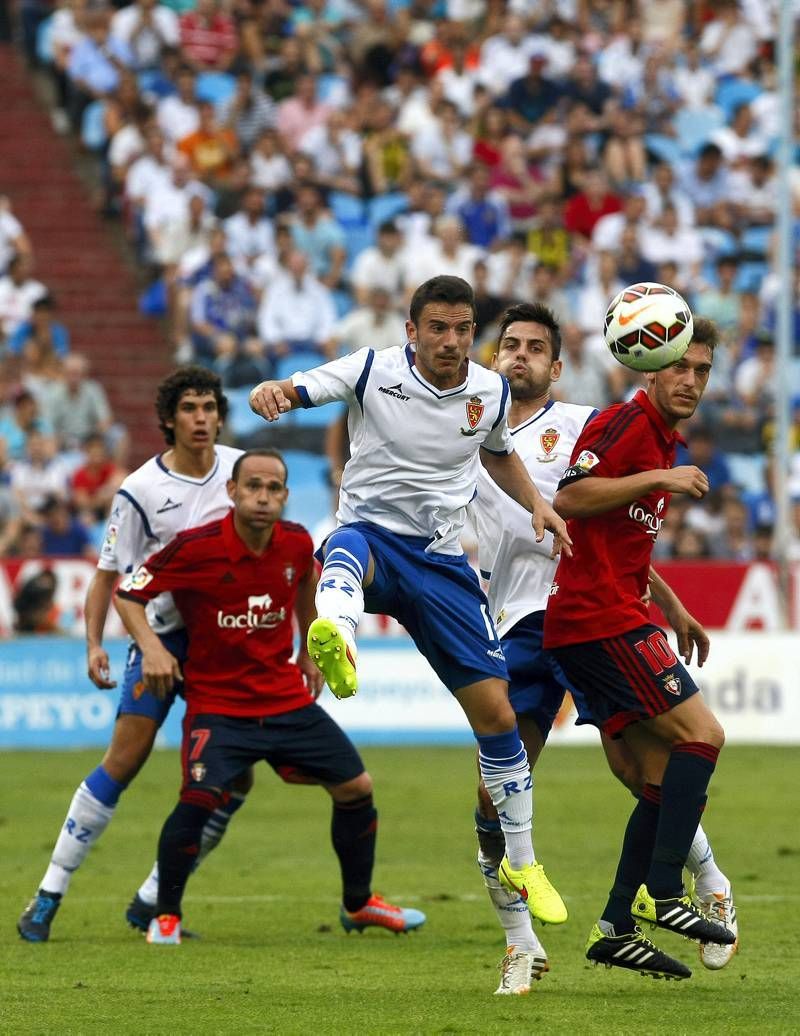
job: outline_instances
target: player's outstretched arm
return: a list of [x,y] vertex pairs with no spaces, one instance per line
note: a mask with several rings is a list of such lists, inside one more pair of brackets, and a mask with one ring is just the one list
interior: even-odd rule
[[480,457],[483,465],[491,477],[504,492],[531,513],[536,542],[541,542],[547,529],[554,534],[553,556],[562,550],[570,556],[572,543],[566,528],[566,524],[553,508],[543,497],[532,481],[526,467],[515,452],[508,454],[497,454],[481,448]]
[[309,655],[306,646],[308,628],[317,616],[315,604],[315,595],[318,578],[318,567],[314,562],[306,574],[298,582],[295,610],[300,641],[296,662],[302,673],[311,694],[316,699],[322,691],[324,684],[324,677]]
[[110,661],[102,643],[105,624],[115,585],[119,577],[118,572],[96,569],[88,589],[84,606],[85,620],[88,676],[99,689],[113,689],[117,683],[110,678]]
[[699,499],[708,492],[708,479],[701,470],[693,466],[683,466],[672,469],[652,470],[616,478],[594,475],[578,478],[559,489],[554,499],[555,510],[565,518],[581,518],[602,514],[627,505],[652,492],[661,491],[672,493],[683,493]]
[[286,379],[281,381],[265,381],[254,387],[250,392],[249,401],[251,409],[266,420],[271,422],[277,420],[281,414],[301,406],[300,398],[291,380]]
[[689,612],[669,585],[668,585],[651,565],[648,580],[652,598],[664,614],[677,636],[679,653],[687,664],[691,661],[694,648],[697,647],[697,662],[701,668],[709,655],[710,643],[708,635],[700,623]]
[[162,699],[172,690],[175,680],[182,680],[182,675],[178,661],[163,645],[159,638],[152,630],[146,618],[145,605],[123,596],[118,592],[115,598],[115,605],[126,629],[136,642],[142,653],[142,676],[146,689]]

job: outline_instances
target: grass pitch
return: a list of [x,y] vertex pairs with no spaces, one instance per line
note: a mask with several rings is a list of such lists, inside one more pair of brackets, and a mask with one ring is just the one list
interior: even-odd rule
[[393,901],[426,910],[428,925],[406,938],[375,930],[346,936],[338,924],[339,873],[329,840],[329,801],[321,789],[285,786],[263,765],[250,801],[234,820],[226,840],[191,881],[185,903],[186,922],[204,936],[177,948],[149,946],[123,923],[124,906],[151,865],[161,822],[174,803],[180,770],[174,753],[156,753],[123,799],[111,826],[74,880],[47,945],[22,944],[15,932],[15,920],[40,879],[73,789],[98,760],[99,753],[9,753],[0,760],[2,860],[2,924],[0,930],[0,1029],[3,1033],[224,1034],[524,1034],[797,1033],[800,1029],[800,941],[798,935],[800,836],[793,796],[800,750],[779,748],[727,748],[721,758],[705,817],[718,859],[735,884],[743,949],[724,972],[708,973],[699,963],[695,944],[661,932],[657,942],[694,968],[691,981],[665,984],[631,973],[588,967],[582,948],[610,884],[631,798],[608,774],[599,748],[546,750],[536,772],[536,832],[538,853],[571,910],[568,924],[541,931],[553,968],[526,998],[492,997],[504,944],[477,872],[472,824],[474,765],[469,748],[365,749],[364,758],[375,779],[381,824],[374,886]]

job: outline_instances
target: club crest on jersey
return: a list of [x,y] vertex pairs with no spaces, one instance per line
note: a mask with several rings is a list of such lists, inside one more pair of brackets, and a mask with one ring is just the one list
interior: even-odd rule
[[668,674],[663,681],[665,690],[670,693],[676,696],[679,696],[681,692],[681,679],[673,674]]
[[461,428],[460,430],[462,435],[471,436],[476,434],[477,427],[485,411],[485,406],[479,396],[472,396],[466,404],[466,413],[469,429]]
[[295,570],[294,566],[290,565],[286,565],[284,569],[284,573],[287,583],[291,585],[293,583],[295,575]]
[[190,773],[193,780],[198,782],[203,780],[206,774],[206,766],[201,762],[194,762],[190,769]]
[[554,428],[548,428],[540,435],[539,439],[543,454],[536,458],[541,462],[551,462],[555,460],[556,456],[552,455],[556,445],[560,437],[558,430]]

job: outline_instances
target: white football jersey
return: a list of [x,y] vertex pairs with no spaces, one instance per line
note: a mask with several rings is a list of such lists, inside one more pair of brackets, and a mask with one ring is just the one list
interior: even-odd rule
[[[545,609],[558,561],[550,558],[553,539],[548,531],[540,544],[536,542],[529,513],[504,493],[483,468],[479,478],[478,493],[471,509],[479,543],[479,564],[482,576],[489,580],[488,593],[489,605],[498,633],[501,637],[526,615]],[[597,412],[591,407],[551,401],[526,421],[510,430],[515,447],[539,491],[548,502],[552,502],[561,479],[569,464],[573,448],[585,424]]]
[[[215,445],[216,459],[212,469],[204,478],[200,479],[172,472],[165,465],[160,455],[148,460],[124,480],[114,498],[98,563],[98,568],[123,574],[133,572],[151,555],[165,546],[180,532],[223,517],[232,505],[226,488],[235,460],[243,451],[228,446]],[[170,594],[162,594],[147,605],[147,614],[151,627],[159,634],[183,627],[183,623]]]
[[423,537],[431,541],[427,549],[446,554],[461,554],[459,536],[466,519],[467,506],[475,494],[480,466],[479,446],[503,455],[514,451],[507,424],[509,397],[507,381],[498,374],[470,361],[465,382],[442,392],[423,378],[415,366],[415,351],[408,345],[381,350],[364,349],[303,373],[294,374],[292,380],[304,405],[319,405],[339,399],[349,405],[350,458],[343,473],[337,521],[342,524],[366,520],[397,534]]

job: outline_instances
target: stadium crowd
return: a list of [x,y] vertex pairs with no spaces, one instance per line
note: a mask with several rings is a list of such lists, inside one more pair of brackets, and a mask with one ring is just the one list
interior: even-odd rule
[[[140,0],[117,8],[85,0],[23,2],[19,35],[29,59],[52,76],[54,131],[74,134],[96,158],[105,215],[122,220],[150,282],[140,306],[165,321],[176,361],[194,360],[217,369],[234,398],[254,382],[363,347],[402,344],[407,303],[416,284],[440,272],[461,275],[475,285],[478,307],[475,359],[485,363],[493,352],[498,316],[511,300],[546,302],[562,323],[564,368],[557,397],[601,408],[630,395],[638,380],[609,356],[602,339],[604,308],[622,286],[640,280],[664,281],[684,293],[695,312],[715,319],[723,338],[700,417],[689,428],[686,456],[710,475],[712,491],[702,503],[675,499],[656,546],[658,558],[765,559],[771,557],[774,514],[770,452],[773,434],[775,301],[780,286],[774,273],[777,117],[775,43],[777,3],[760,0],[254,0]],[[0,209],[0,556],[94,555],[99,520],[126,470],[126,439],[84,357],[73,353],[53,295],[35,277],[35,250],[6,202]],[[800,344],[792,373],[796,397],[792,480],[797,557],[800,543]],[[308,439],[327,454],[334,483],[346,447],[339,422]],[[794,180],[796,212],[800,218],[800,166]],[[800,307],[795,299],[796,343],[800,343]]]

